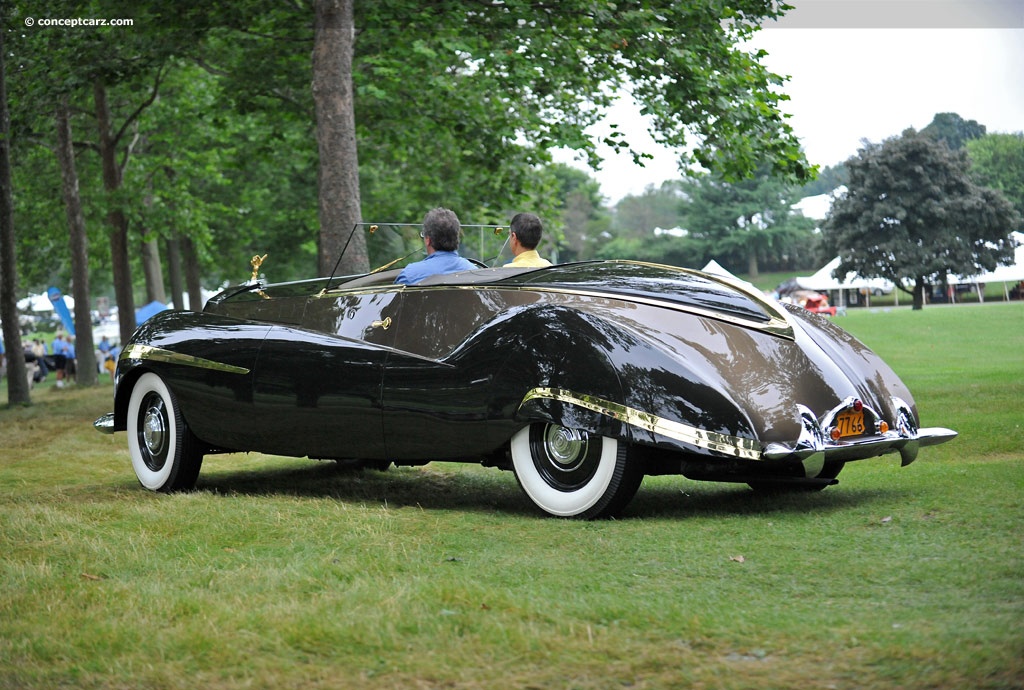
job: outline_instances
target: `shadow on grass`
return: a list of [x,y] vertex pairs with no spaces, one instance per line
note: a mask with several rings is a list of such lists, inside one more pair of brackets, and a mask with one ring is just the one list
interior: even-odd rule
[[234,472],[201,473],[196,489],[226,495],[284,495],[315,498],[330,498],[351,502],[375,503],[392,508],[412,506],[433,510],[453,509],[491,512],[530,513],[532,506],[521,493],[512,474],[498,471],[443,472],[428,467],[412,468],[392,468],[386,471],[348,468],[326,461],[310,465],[272,468]]
[[[480,468],[451,471],[434,469],[430,465],[418,468],[392,468],[387,471],[344,468],[328,461],[311,465],[201,474],[196,489],[220,495],[282,495],[316,498],[330,498],[350,502],[375,503],[392,508],[412,506],[429,510],[454,510],[480,512],[501,512],[525,516],[543,516],[519,488],[512,473]],[[905,492],[895,487],[833,487],[816,493],[769,494],[756,493],[745,485],[693,481],[678,477],[647,479],[620,519],[712,517],[837,511],[878,501],[892,503],[904,499]]]
[[906,492],[900,488],[861,487],[849,486],[828,488],[821,492],[768,494],[755,492],[744,484],[729,484],[709,482],[696,482],[680,479],[680,485],[673,487],[664,485],[649,487],[642,486],[637,496],[627,509],[625,517],[649,518],[670,517],[710,517],[810,513],[820,514],[854,508],[877,502],[888,504],[900,502],[906,497]]

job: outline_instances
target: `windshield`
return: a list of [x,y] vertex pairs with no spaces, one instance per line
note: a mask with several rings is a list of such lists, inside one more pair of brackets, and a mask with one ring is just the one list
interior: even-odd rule
[[[424,259],[426,255],[424,241],[421,235],[423,228],[422,224],[379,223],[360,223],[353,228],[352,233],[364,233],[371,273],[392,269],[400,269],[411,263]],[[488,267],[499,267],[513,260],[514,256],[508,246],[509,235],[508,226],[463,224],[461,228],[459,255]],[[346,250],[350,251],[351,238],[347,238]]]

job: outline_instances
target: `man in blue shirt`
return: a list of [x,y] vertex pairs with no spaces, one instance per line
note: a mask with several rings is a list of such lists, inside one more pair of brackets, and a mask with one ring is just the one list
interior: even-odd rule
[[473,264],[458,254],[461,227],[459,219],[453,211],[443,208],[436,208],[426,213],[421,234],[425,245],[427,255],[426,259],[412,263],[405,267],[395,281],[400,284],[413,285],[432,275],[452,273],[476,268]]

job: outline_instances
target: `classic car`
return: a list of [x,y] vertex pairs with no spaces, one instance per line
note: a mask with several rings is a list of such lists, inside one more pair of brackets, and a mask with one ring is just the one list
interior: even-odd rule
[[[545,514],[592,519],[621,513],[646,475],[680,475],[696,480],[745,483],[757,490],[818,490],[834,483],[846,463],[895,453],[908,466],[921,448],[954,439],[954,430],[921,427],[913,396],[896,374],[871,350],[822,316],[768,299],[745,283],[693,270],[633,261],[585,261],[535,269],[506,268],[500,255],[476,269],[431,277],[411,287],[393,283],[402,261],[365,274],[278,283],[253,278],[212,297],[201,312],[165,311],[146,321],[125,345],[117,363],[114,411],[94,422],[100,432],[126,431],[132,464],[142,486],[155,491],[188,490],[196,484],[204,455],[241,451],[339,461],[379,469],[437,461],[470,462],[513,472],[526,496]],[[416,226],[370,226],[368,245],[380,234],[390,234],[385,246],[417,249]],[[464,229],[463,255],[477,245],[476,226]],[[504,231],[494,227],[479,243],[482,256]]]

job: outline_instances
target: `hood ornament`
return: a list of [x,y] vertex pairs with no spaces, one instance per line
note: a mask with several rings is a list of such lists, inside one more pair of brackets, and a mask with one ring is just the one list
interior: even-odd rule
[[259,269],[269,254],[265,254],[262,256],[256,255],[252,257],[251,262],[252,272],[250,282],[256,282],[258,278]]
[[[251,272],[250,284],[257,284],[258,282],[259,269],[269,254],[265,254],[262,256],[254,255],[251,260],[252,274]],[[258,294],[265,299],[271,299],[268,295],[264,293],[262,289],[257,289]]]

